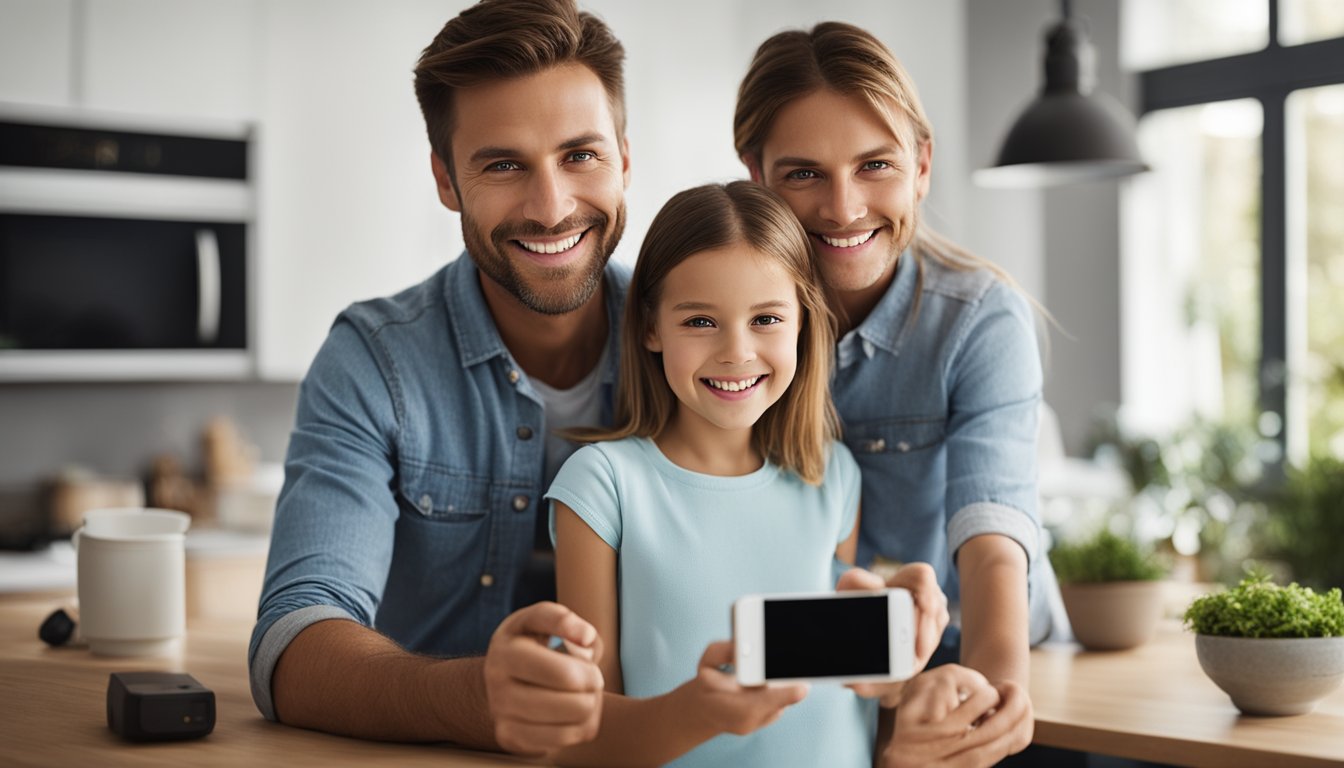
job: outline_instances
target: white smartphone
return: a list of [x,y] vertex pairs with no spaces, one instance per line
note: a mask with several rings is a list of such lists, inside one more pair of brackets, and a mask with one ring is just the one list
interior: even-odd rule
[[830,682],[839,683],[905,680],[914,674],[914,608],[910,593],[903,588],[885,590],[794,594],[748,595],[734,602],[732,616],[736,675],[740,685],[751,686],[777,682]]

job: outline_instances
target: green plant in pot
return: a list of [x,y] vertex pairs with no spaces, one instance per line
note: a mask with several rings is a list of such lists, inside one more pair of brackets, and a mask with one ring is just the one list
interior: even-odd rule
[[1061,593],[1075,637],[1088,650],[1122,650],[1138,646],[1152,638],[1162,613],[1164,569],[1154,561],[1152,555],[1141,550],[1133,541],[1104,529],[1088,539],[1075,543],[1061,543],[1052,548],[1049,555],[1061,585]]
[[1254,572],[1233,589],[1199,597],[1188,608],[1183,619],[1187,627],[1196,633],[1196,651],[1201,666],[1214,683],[1228,694],[1238,709],[1249,715],[1295,715],[1311,711],[1317,702],[1344,681],[1344,605],[1339,587],[1321,593],[1294,583],[1286,587],[1273,584],[1266,572]]

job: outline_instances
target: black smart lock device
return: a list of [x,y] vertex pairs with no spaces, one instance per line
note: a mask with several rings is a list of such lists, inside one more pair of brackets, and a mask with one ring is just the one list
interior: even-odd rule
[[124,738],[134,741],[166,741],[199,738],[212,732],[215,721],[215,694],[188,674],[163,672],[125,672],[110,674],[107,696],[108,726]]

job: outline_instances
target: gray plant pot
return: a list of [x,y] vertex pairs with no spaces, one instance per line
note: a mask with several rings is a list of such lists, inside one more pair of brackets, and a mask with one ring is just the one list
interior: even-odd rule
[[1121,650],[1136,647],[1152,639],[1162,613],[1164,589],[1164,581],[1122,581],[1118,582],[1060,584],[1061,595],[1075,636],[1079,643],[1089,650]]
[[1195,639],[1197,655],[1202,668],[1214,683],[1230,696],[1235,706],[1245,714],[1275,716],[1303,714],[1311,711],[1319,700],[1335,689],[1344,679],[1344,637],[1316,638],[1247,638],[1215,636],[1199,634]]

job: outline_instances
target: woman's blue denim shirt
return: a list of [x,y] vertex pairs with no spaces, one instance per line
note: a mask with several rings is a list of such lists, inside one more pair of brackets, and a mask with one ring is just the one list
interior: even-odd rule
[[[292,639],[308,625],[328,618],[351,619],[379,630],[410,650],[446,656],[482,654],[498,624],[513,610],[516,583],[532,556],[536,519],[543,495],[545,428],[542,402],[504,345],[485,302],[474,262],[465,254],[422,283],[392,297],[354,304],[338,317],[301,386],[295,426],[288,449],[285,482],[278,501],[263,592],[249,651],[253,697],[264,716],[275,718],[269,683],[276,661]],[[606,269],[605,294],[609,330],[602,382],[604,421],[609,422],[618,358],[619,319],[629,278],[629,269],[611,262]]]
[[[958,548],[972,537],[985,533],[1002,534],[1021,544],[1029,560],[1032,643],[1041,641],[1050,628],[1048,595],[1054,582],[1048,560],[1042,556],[1037,508],[1037,426],[1042,380],[1032,309],[1023,296],[986,270],[958,271],[929,258],[917,260],[909,250],[900,257],[892,285],[866,319],[839,342],[833,393],[843,425],[845,440],[862,469],[862,514],[857,563],[867,565],[877,555],[903,563],[924,561],[934,566],[950,602],[958,604],[959,584],[954,561]],[[943,643],[955,645],[960,633],[950,627]]]

